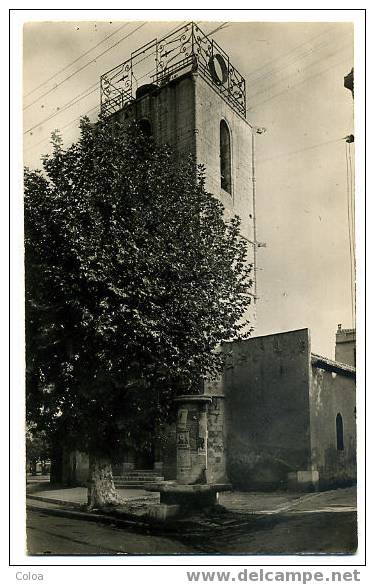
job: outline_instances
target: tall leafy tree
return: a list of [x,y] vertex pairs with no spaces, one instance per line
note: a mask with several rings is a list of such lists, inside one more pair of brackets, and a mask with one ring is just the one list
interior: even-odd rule
[[49,439],[45,432],[37,433],[33,432],[33,429],[29,428],[26,431],[26,459],[28,470],[32,475],[36,475],[37,471],[37,464],[41,463],[41,470],[42,474],[46,472],[46,463],[50,460],[51,454],[50,444]]
[[43,160],[43,171],[25,170],[25,260],[26,282],[27,419],[50,436],[63,436],[66,444],[89,452],[91,476],[88,504],[94,506],[117,502],[109,461],[128,444],[147,443],[158,425],[168,419],[175,394],[199,392],[204,379],[217,376],[222,370],[222,356],[216,349],[220,342],[243,336],[243,316],[250,303],[251,267],[247,262],[246,244],[240,236],[239,217],[224,222],[223,206],[205,189],[203,169],[197,166],[192,158],[178,156],[170,147],[157,145],[134,124],[124,125],[102,119],[95,125],[82,118],[80,139],[65,151],[57,134],[53,138],[54,152]]

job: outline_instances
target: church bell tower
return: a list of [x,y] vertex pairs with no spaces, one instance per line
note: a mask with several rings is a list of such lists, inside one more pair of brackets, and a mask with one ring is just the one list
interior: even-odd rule
[[[241,217],[241,234],[248,244],[248,259],[254,265],[253,276],[254,284],[252,292],[256,298],[256,247],[254,153],[254,130],[246,119],[246,89],[245,80],[231,62],[229,57],[215,41],[204,34],[195,23],[189,23],[160,40],[154,40],[132,53],[129,59],[101,76],[101,110],[103,115],[115,117],[118,121],[126,123],[128,119],[138,119],[145,132],[151,133],[158,144],[167,143],[182,153],[191,153],[199,164],[205,165],[206,189],[223,203],[227,219],[235,214]],[[255,302],[252,302],[248,317],[254,325],[255,319]]]

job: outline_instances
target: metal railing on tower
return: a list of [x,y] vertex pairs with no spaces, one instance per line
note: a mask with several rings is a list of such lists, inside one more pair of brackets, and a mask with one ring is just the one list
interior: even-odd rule
[[100,84],[101,92],[101,110],[103,115],[107,116],[115,113],[137,98],[137,89],[143,85],[151,84],[155,85],[155,89],[164,85],[183,74],[192,71],[200,72],[210,85],[242,116],[246,119],[246,87],[245,80],[238,71],[231,63],[227,54],[214,40],[209,38],[194,22],[181,27],[160,40],[156,39],[151,41],[132,53],[129,59],[118,65],[101,76]]

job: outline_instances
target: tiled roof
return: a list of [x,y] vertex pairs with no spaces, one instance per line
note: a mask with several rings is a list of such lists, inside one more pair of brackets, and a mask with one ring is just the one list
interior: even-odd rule
[[311,353],[311,364],[314,366],[341,374],[355,376],[356,372],[356,368],[350,365],[335,361],[324,357],[317,354]]

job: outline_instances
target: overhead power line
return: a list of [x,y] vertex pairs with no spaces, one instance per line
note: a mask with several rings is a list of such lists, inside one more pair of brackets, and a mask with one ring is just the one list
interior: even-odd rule
[[[183,21],[182,24],[180,24],[172,29],[164,35],[164,37],[172,35],[175,32],[186,24],[187,24],[187,21]],[[150,59],[150,54],[146,52],[146,54],[137,61],[133,62],[132,65],[133,68],[138,65],[144,61],[148,59]],[[148,72],[136,81],[139,81],[154,71],[154,68]],[[134,73],[133,71],[133,75],[134,77]]]
[[290,90],[296,87],[305,83],[311,79],[313,79],[323,74],[347,60],[346,56],[345,58],[341,59],[327,68],[323,70],[319,71],[315,74],[307,77],[296,83],[273,95],[268,98],[253,105],[246,110],[248,111],[253,110],[273,99],[280,96]]
[[[252,77],[263,77],[264,72],[267,67],[272,64],[283,60],[291,55],[294,55],[297,50],[303,46],[310,43],[316,39],[330,32],[334,27],[329,27],[328,29],[310,38],[302,43],[297,45],[292,49],[283,55],[280,56],[275,59],[272,59],[267,62],[251,72],[248,77],[249,81]],[[259,76],[256,73],[260,72]]]
[[[95,105],[95,106],[84,113],[79,115],[79,116],[69,122],[60,128],[60,131],[64,130],[70,126],[74,123],[79,121],[82,117],[87,116],[91,113],[93,112],[100,107],[100,104]],[[37,147],[38,146],[43,143],[50,140],[50,136],[46,136],[43,138],[35,144],[29,146],[29,147],[25,148],[25,152]]]
[[44,97],[48,95],[53,91],[54,91],[64,83],[76,75],[84,69],[100,58],[122,42],[128,38],[147,24],[148,23],[144,22],[130,32],[108,48],[94,58],[66,77],[52,88],[45,92],[28,105],[24,107],[24,110],[30,107],[39,101]]
[[[59,110],[53,113],[40,122],[29,128],[23,134],[27,134],[31,132],[41,125],[49,121],[58,115],[62,113],[72,106],[77,104],[78,102],[87,97],[96,91],[99,87],[99,82],[96,82],[90,86],[83,91],[61,107]],[[207,36],[213,35],[220,30],[225,27],[230,26],[226,21],[219,26],[213,30],[209,32]],[[184,25],[184,22],[182,25],[180,24],[167,33],[169,35],[176,31]],[[139,81],[146,77],[154,70],[152,70],[142,76],[138,81]],[[136,62],[134,65],[138,64],[144,60],[144,56],[143,58]],[[41,143],[47,139],[44,139],[35,145],[36,146]],[[79,120],[79,117],[73,121]]]
[[290,152],[285,153],[281,153],[272,157],[257,160],[258,164],[275,160],[275,159],[293,156],[302,152],[303,152],[317,148],[320,146],[336,143],[346,139],[344,138],[337,138],[339,139],[335,139],[323,142],[320,142],[316,144],[303,148]]
[[[36,124],[32,127],[23,132],[25,134],[31,132],[39,126],[52,119],[56,116],[62,113],[68,109],[68,108],[77,103],[82,99],[86,98],[99,88],[99,82],[96,82],[87,88],[82,92],[73,98],[67,103],[65,104],[55,112],[40,122]],[[177,27],[173,28],[169,34],[172,34],[181,27],[180,23]],[[143,58],[136,62],[134,65],[138,64],[144,60],[144,56]],[[148,75],[148,72],[138,80],[139,81]],[[90,90],[95,87],[94,91],[90,91]]]
[[[298,73],[303,67],[303,70],[317,63],[321,63],[323,57],[321,57],[309,63],[310,56],[316,54],[320,51],[331,45],[331,41],[327,42],[323,42],[315,46],[296,55],[294,59],[291,59],[282,66],[270,71],[269,74],[258,78],[254,83],[255,87],[260,87],[274,78],[277,78],[283,70],[288,69],[293,66],[298,67]],[[261,89],[255,93],[249,94],[250,99],[268,90],[284,80],[286,78],[279,78],[277,81]],[[339,52],[343,48],[349,46],[349,43],[345,43],[344,45],[337,48],[335,44],[335,50],[328,55],[323,56],[325,60]]]
[[40,122],[29,128],[23,133],[25,134],[31,133],[35,129],[40,126],[62,113],[74,105],[75,105],[80,101],[95,92],[99,89],[99,83],[95,83],[91,88],[94,87],[87,94],[87,91],[77,99],[71,100],[60,109],[49,116]]
[[[210,36],[214,34],[223,28],[227,28],[230,24],[226,22],[225,22],[220,25],[220,26],[209,32],[206,36]],[[150,70],[141,76],[140,78],[136,79],[137,84],[138,83],[148,76],[154,72],[154,67]],[[134,62],[133,66],[137,65],[146,59],[150,57],[146,56],[141,59],[135,63]],[[180,24],[177,28],[168,33],[168,36],[172,34],[179,28],[181,28]],[[198,20],[196,24],[200,24]]]
[[231,25],[227,22],[225,22],[213,30],[208,33],[207,36],[210,36],[220,31],[221,29],[229,27]]
[[36,87],[29,91],[24,97],[27,97],[45,85],[50,81],[65,71],[81,59],[87,55],[110,38],[122,30],[126,27],[130,25],[130,23],[125,23],[119,27],[114,31],[105,37],[99,42],[95,45],[83,53],[74,60],[56,72],[51,76],[43,82]]
[[353,176],[351,154],[351,143],[346,139],[345,149],[346,163],[347,201],[346,200],[347,208],[347,216],[348,226],[349,246],[350,268],[350,286],[351,302],[352,322],[352,326],[355,327],[355,243],[354,220],[354,199]]
[[[80,94],[74,97],[57,112],[56,112],[37,125],[35,125],[32,129],[28,129],[24,134],[29,132],[33,129],[55,117],[57,115],[65,111],[72,105],[74,105],[79,101],[87,97],[97,89],[99,88],[99,82],[95,82],[95,83],[87,88]],[[93,107],[84,113],[70,121],[66,124],[60,128],[61,131],[67,128],[76,122],[78,122],[83,116],[87,116],[99,108],[101,106],[98,104]],[[25,152],[35,148],[46,141],[50,140],[50,136],[46,136],[36,143],[25,148]],[[167,34],[172,34],[182,26],[186,23],[183,22],[182,25],[180,24],[172,29]],[[222,28],[226,23],[223,23],[218,29]],[[135,64],[137,64],[143,60],[142,59]],[[96,88],[92,91],[89,91],[94,88]],[[118,28],[116,32],[120,31]],[[213,34],[213,30],[210,34]]]
[[[249,95],[248,98],[250,100],[268,91],[274,87],[285,81],[285,78],[279,80],[255,93]],[[341,52],[347,48],[352,47],[352,43],[346,43],[339,47],[324,58],[326,59],[330,58]],[[310,68],[319,63],[320,64],[322,60],[321,58],[305,65],[302,71],[305,71]],[[292,73],[293,76],[297,73]],[[303,56],[308,56],[307,54]],[[310,53],[314,51],[310,51]],[[326,46],[328,45],[323,45]]]

